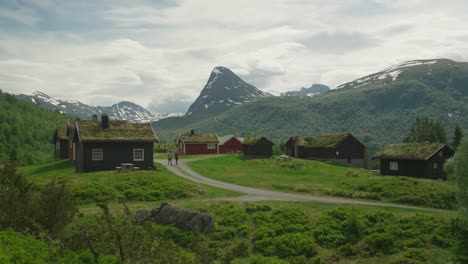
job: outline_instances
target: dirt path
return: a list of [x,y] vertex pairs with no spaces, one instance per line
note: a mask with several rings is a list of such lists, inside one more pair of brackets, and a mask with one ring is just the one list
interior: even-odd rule
[[264,201],[268,200],[287,201],[312,201],[336,204],[347,204],[364,205],[401,208],[418,210],[443,211],[438,209],[428,208],[406,205],[388,203],[367,201],[348,198],[342,198],[319,196],[306,195],[273,191],[242,186],[212,179],[201,175],[189,168],[186,164],[186,162],[207,159],[207,158],[202,157],[200,158],[196,158],[180,160],[178,166],[167,166],[167,160],[155,159],[154,161],[163,165],[173,173],[178,176],[185,178],[192,181],[225,189],[244,194],[244,195],[238,197],[228,198],[229,200],[246,201]]

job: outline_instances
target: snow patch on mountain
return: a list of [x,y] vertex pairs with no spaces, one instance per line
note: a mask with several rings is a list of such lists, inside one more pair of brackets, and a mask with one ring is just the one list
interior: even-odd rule
[[[380,72],[363,77],[355,80],[351,82],[345,83],[337,86],[336,89],[347,88],[357,88],[369,84],[373,84],[379,82],[394,81],[398,80],[399,76],[406,70],[412,67],[424,65],[432,65],[438,62],[438,60],[413,60],[411,61],[407,61],[390,67]],[[430,69],[428,73],[430,75]]]

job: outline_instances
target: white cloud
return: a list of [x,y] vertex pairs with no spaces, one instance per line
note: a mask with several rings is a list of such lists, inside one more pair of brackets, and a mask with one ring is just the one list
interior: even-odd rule
[[244,0],[232,1],[184,0],[155,2],[147,0],[131,1],[107,0],[94,4],[78,4],[78,9],[51,0],[47,2],[38,1],[34,4],[3,8],[0,4],[0,18],[17,23],[14,27],[0,25],[0,89],[11,92],[29,93],[35,90],[41,90],[53,96],[97,104],[109,104],[124,100],[133,101],[158,111],[184,108],[198,96],[213,67],[220,65],[228,67],[247,81],[265,91],[275,94],[319,82],[333,86],[385,68],[390,65],[409,59],[449,57],[458,60],[468,60],[466,27],[468,3],[460,0],[449,2],[413,0],[409,1],[369,0],[332,1],[304,0]]

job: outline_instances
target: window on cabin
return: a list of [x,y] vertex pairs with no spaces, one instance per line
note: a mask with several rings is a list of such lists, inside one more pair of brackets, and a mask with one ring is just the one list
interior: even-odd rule
[[438,163],[433,163],[433,167],[432,165],[433,169],[437,169],[438,167]]
[[216,149],[216,144],[212,143],[211,143],[207,145],[207,148],[210,149]]
[[92,149],[92,160],[95,161],[102,161],[103,159],[103,149]]
[[75,160],[76,156],[76,150],[75,143],[73,143],[72,148],[73,148],[72,152],[73,158],[72,156],[72,160]]
[[443,151],[440,151],[439,153],[439,157],[442,157],[443,155]]
[[181,142],[179,145],[179,150],[181,150],[182,152],[183,148],[183,144]]
[[144,149],[134,149],[133,158],[134,161],[144,161]]
[[398,162],[390,162],[389,165],[389,170],[396,171],[398,171]]
[[60,150],[60,142],[58,141],[56,141],[56,150]]

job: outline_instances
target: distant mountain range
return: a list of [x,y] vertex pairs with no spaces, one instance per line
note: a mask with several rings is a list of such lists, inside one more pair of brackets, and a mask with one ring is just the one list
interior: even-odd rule
[[281,96],[299,96],[303,97],[305,96],[309,96],[309,97],[325,93],[331,90],[328,86],[321,84],[314,84],[308,88],[302,87],[301,89],[293,91],[289,91],[281,94]]
[[230,70],[224,67],[215,67],[212,71],[206,84],[202,90],[199,96],[189,108],[186,115],[189,116],[210,115],[223,113],[235,106],[254,101],[259,98],[271,96],[271,94],[265,93],[258,89],[252,85],[245,82]]
[[22,94],[16,95],[17,98],[37,104],[44,108],[66,114],[75,117],[83,119],[90,119],[95,114],[100,115],[104,113],[108,114],[111,119],[121,120],[125,120],[136,123],[142,123],[156,121],[161,119],[170,117],[181,116],[181,113],[162,113],[154,114],[142,107],[131,102],[124,101],[114,104],[111,106],[93,106],[85,104],[75,100],[63,100],[54,98],[42,92],[37,91],[30,95],[26,95]]
[[[442,121],[450,134],[456,123],[468,130],[468,63],[442,59],[416,60],[406,62],[343,84],[323,94],[312,96],[285,96],[279,97],[257,92],[256,96],[233,107],[224,107],[212,112],[207,111],[219,101],[227,102],[228,97],[225,92],[234,89],[235,82],[223,81],[224,75],[233,78],[231,74],[221,74],[213,72],[208,83],[204,88],[209,90],[213,80],[217,83],[226,83],[215,88],[223,92],[212,97],[204,91],[197,100],[188,112],[205,111],[201,118],[193,118],[189,116],[169,118],[155,122],[154,126],[158,128],[158,135],[162,141],[170,140],[180,132],[195,129],[201,133],[206,132],[238,135],[245,133],[264,135],[278,142],[294,135],[314,135],[322,133],[351,132],[366,144],[372,154],[382,144],[402,141],[414,119],[418,116],[425,116]],[[204,101],[207,97],[213,100]]]

